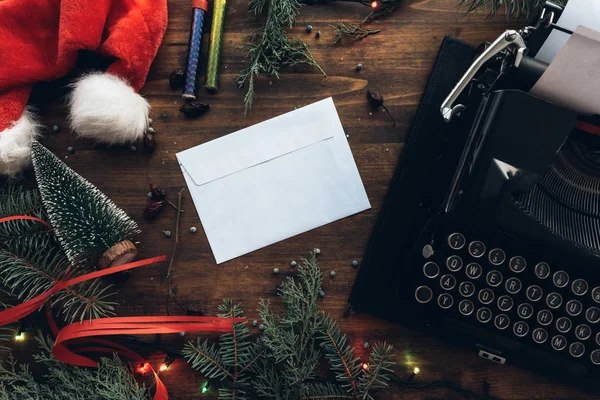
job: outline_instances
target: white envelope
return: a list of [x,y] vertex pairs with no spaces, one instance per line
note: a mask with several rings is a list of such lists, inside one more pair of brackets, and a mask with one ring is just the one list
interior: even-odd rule
[[221,263],[266,246],[370,208],[370,204],[332,99],[329,98],[176,154],[217,263]]

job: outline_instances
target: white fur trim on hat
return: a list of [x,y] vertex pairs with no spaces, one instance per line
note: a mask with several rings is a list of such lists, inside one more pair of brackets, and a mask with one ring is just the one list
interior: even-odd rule
[[0,175],[4,175],[13,176],[21,171],[30,163],[31,157],[31,143],[38,135],[38,126],[30,112],[26,110],[19,119],[9,128],[0,133]]
[[141,139],[148,126],[149,103],[141,96],[123,79],[115,75],[107,73],[94,73],[84,76],[73,84],[73,90],[69,100],[71,126],[79,136],[110,145],[130,143]]

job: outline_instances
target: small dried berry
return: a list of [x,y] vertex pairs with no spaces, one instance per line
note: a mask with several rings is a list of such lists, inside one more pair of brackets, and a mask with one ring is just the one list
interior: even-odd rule
[[154,135],[151,134],[147,132],[145,133],[144,134],[144,142],[143,140],[145,150],[148,154],[152,154],[155,150],[156,146],[156,141]]
[[180,332],[179,335],[180,337],[184,337],[186,333],[187,332]]
[[356,70],[357,71],[361,71],[364,67],[365,66],[361,63],[359,63],[358,65],[357,63]]
[[154,201],[146,207],[143,214],[145,220],[151,220],[157,217],[159,213],[163,210],[164,206],[164,201]]
[[258,327],[260,331],[261,329],[261,331],[265,330],[265,326],[262,324],[261,323]]
[[369,105],[375,110],[376,110],[383,106],[384,104],[384,100],[382,96],[375,92],[368,90],[367,93],[367,97]]
[[331,277],[335,277],[336,276],[336,272],[334,271],[330,271],[330,275]]
[[191,233],[195,233],[197,232],[197,228],[195,226],[191,226],[193,227],[190,227],[190,231]]
[[155,200],[160,201],[165,199],[166,198],[166,194],[165,190],[159,187],[155,184],[154,183],[150,183],[150,191],[152,195],[152,199]]
[[147,132],[151,134],[155,134],[155,129],[151,127],[148,127],[147,130]]
[[315,35],[315,38],[318,39],[319,39],[321,35],[320,31],[317,31]]
[[258,321],[257,320],[253,320],[252,322],[252,326],[256,327],[258,325]]
[[354,260],[354,262],[353,260],[351,264],[353,267],[357,267],[359,265],[358,261]]
[[148,198],[152,199],[152,196],[153,198],[152,192],[148,192],[147,195]]
[[153,122],[153,120],[154,119],[150,118],[148,120],[148,126],[152,126]]
[[311,33],[313,29],[312,25],[307,25],[306,27],[306,31],[307,33]]
[[60,131],[60,127],[58,125],[54,125],[52,128],[52,129],[54,133],[58,133]]
[[185,80],[185,71],[182,69],[176,69],[171,72],[169,76],[169,83],[172,89],[176,89],[181,88],[184,86]]
[[325,291],[323,290],[322,289],[319,293],[320,298],[321,297],[324,297],[325,295]]
[[290,264],[291,267],[294,268],[297,266],[297,262],[295,261],[291,261]]
[[202,115],[208,111],[210,107],[209,104],[197,101],[193,101],[184,104],[180,107],[180,111],[187,117],[192,118],[196,118]]
[[369,342],[365,341],[363,344],[364,349],[365,348],[369,348],[370,346]]
[[319,255],[321,252],[322,251],[318,248],[315,248],[314,251],[315,255]]
[[73,151],[75,151],[73,147],[69,146],[67,149],[68,152],[73,153],[75,152]]
[[172,233],[170,232],[172,231],[167,230],[163,231],[163,235],[168,238],[171,237]]
[[278,268],[274,268],[273,270],[273,274],[279,274],[280,270]]

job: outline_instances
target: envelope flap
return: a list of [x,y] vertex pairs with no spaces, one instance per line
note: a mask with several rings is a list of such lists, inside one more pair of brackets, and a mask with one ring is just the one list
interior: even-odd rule
[[190,175],[196,185],[202,185],[290,153],[333,137],[336,128],[340,128],[339,118],[333,118],[331,113],[337,117],[337,113],[332,99],[328,98],[250,127],[186,150],[177,154],[178,161]]

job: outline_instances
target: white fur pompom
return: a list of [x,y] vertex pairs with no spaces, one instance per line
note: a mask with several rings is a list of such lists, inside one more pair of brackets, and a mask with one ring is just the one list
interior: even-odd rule
[[145,99],[133,90],[126,81],[115,75],[107,73],[93,73],[83,77],[73,84],[73,91],[69,99],[70,113],[70,119],[72,128],[79,136],[110,145],[130,143],[141,139],[148,126],[149,105]]
[[37,130],[38,126],[33,118],[32,114],[26,110],[15,124],[0,133],[0,175],[13,176],[21,171],[30,163],[31,157],[31,143],[38,135]]

